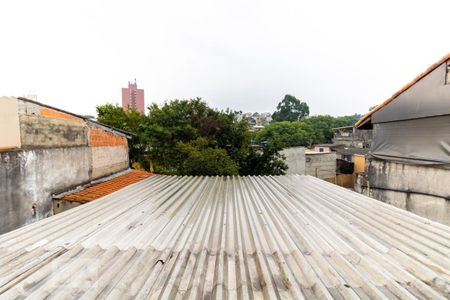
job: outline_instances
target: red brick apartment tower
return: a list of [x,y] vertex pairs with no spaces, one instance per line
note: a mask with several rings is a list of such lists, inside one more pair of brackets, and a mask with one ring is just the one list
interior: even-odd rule
[[142,89],[138,89],[137,87],[136,78],[134,83],[132,83],[128,82],[128,88],[122,88],[122,106],[124,110],[126,110],[130,108],[133,108],[142,113],[144,113],[145,109],[144,100],[144,90]]

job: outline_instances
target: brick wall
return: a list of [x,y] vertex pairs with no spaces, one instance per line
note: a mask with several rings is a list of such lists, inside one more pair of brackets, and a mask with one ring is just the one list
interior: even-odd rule
[[116,135],[112,133],[107,132],[101,129],[95,128],[90,128],[89,137],[89,145],[92,147],[98,147],[121,146],[128,146],[126,138],[121,136]]
[[129,166],[128,147],[128,142],[126,138],[110,132],[108,132],[100,128],[90,127],[89,134],[89,144],[92,154],[92,170],[91,174],[92,178],[97,178],[112,174],[121,170],[125,169]]
[[65,113],[48,108],[41,108],[40,111],[40,115],[46,117],[52,118],[63,119],[71,120],[80,122],[83,120],[81,119],[76,117]]

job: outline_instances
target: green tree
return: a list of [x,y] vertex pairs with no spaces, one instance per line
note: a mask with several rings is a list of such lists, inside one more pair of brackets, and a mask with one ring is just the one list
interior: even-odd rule
[[[248,125],[244,120],[238,121],[235,112],[229,110],[219,111],[211,108],[199,98],[189,100],[175,100],[167,102],[162,105],[152,104],[149,108],[149,113],[144,131],[147,142],[151,145],[149,155],[155,163],[157,172],[170,174],[191,175],[235,175],[241,172],[242,166],[246,166],[251,153],[250,145],[251,139]],[[272,160],[276,161],[280,158],[273,156]]]
[[273,145],[277,147],[282,148],[297,146],[309,146],[313,144],[316,139],[314,133],[314,131],[312,127],[303,122],[291,122],[286,121],[282,122],[274,122],[270,124],[258,132],[255,139],[257,142],[261,142],[266,141]]
[[270,145],[260,150],[256,150],[252,148],[244,163],[241,166],[240,175],[284,175],[288,167],[284,161],[285,157],[279,153],[280,148],[274,146]]
[[124,111],[119,105],[107,104],[96,106],[97,114],[97,120],[102,123],[127,131],[133,134],[132,139],[128,141],[129,149],[130,163],[138,162],[142,165],[148,167],[149,162],[146,154],[147,154],[148,145],[142,131],[142,124],[145,124],[147,118],[142,114],[135,110]]
[[333,135],[333,128],[353,125],[358,119],[358,115],[335,117],[327,115],[323,115],[307,117],[303,121],[297,122],[273,122],[258,132],[255,137],[255,141],[260,143],[266,141],[270,144],[281,148],[297,146],[310,146],[315,144],[331,142]]
[[180,162],[177,168],[179,175],[209,175],[207,176],[216,175],[238,175],[239,166],[236,162],[232,160],[225,149],[219,148],[213,148],[209,146],[209,142],[206,137],[201,137],[187,143],[182,142],[178,142],[176,148],[180,156]]
[[327,115],[320,115],[316,116],[312,116],[304,119],[305,124],[309,125],[313,129],[315,138],[314,139],[314,144],[320,143],[324,143],[331,142],[333,135],[333,128],[347,126],[353,126],[358,120],[357,115],[349,116],[345,116],[335,117]]
[[277,122],[282,121],[298,121],[309,115],[309,108],[306,102],[302,102],[294,96],[290,95],[285,95],[284,99],[277,105],[277,110],[273,113],[272,117],[273,121]]
[[171,169],[180,166],[179,150],[177,147],[178,142],[188,143],[204,136],[208,141],[208,146],[212,148],[218,148],[225,149],[228,155],[236,161],[247,154],[250,137],[248,126],[244,121],[238,122],[235,117],[234,113],[230,111],[218,111],[211,108],[199,98],[191,100],[175,100],[168,102],[161,106],[153,103],[149,108],[149,117],[146,126],[146,136],[151,146],[150,152],[152,159],[162,167]]

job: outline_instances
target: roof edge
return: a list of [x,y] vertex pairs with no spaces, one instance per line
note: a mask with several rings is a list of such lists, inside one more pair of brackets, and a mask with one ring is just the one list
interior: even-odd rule
[[450,53],[448,53],[438,61],[429,67],[423,72],[416,77],[411,81],[404,86],[390,97],[374,108],[365,115],[359,120],[355,123],[355,127],[358,128],[370,118],[374,113],[394,100],[400,95],[411,87],[434,70],[443,63],[450,59]]

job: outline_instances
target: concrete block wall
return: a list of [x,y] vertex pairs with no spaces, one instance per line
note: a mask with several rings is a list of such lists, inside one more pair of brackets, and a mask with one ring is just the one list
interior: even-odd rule
[[129,167],[128,158],[128,148],[124,146],[118,147],[114,147],[91,147],[92,165],[92,173],[91,175],[93,179],[116,173]]
[[281,150],[281,152],[286,158],[285,162],[288,166],[287,174],[291,174],[310,175],[315,177],[333,182],[335,182],[336,172],[336,152],[310,152],[306,151],[305,147],[292,147]]
[[376,199],[393,205],[412,212],[435,221],[450,225],[450,190],[449,186],[450,178],[450,170],[442,168],[420,165],[413,165],[390,161],[380,160],[374,158],[366,159],[366,174],[358,174],[355,186],[355,190]]
[[306,161],[305,166],[306,170],[306,174],[322,179],[328,180],[334,182],[336,175],[336,152],[316,152],[314,153],[306,153]]
[[285,163],[287,164],[288,168],[286,174],[297,174],[304,175],[305,173],[305,148],[303,147],[290,147],[292,148],[287,148],[282,150],[280,153],[284,155],[286,158]]
[[84,122],[62,119],[32,115],[19,115],[20,125],[21,147],[22,149],[33,148],[52,148],[65,147],[88,146],[88,134],[89,129]]
[[5,133],[0,135],[0,234],[46,217],[52,214],[51,195],[69,190],[92,180],[118,172],[129,167],[127,138],[124,134],[95,122],[31,101],[14,98],[0,97],[0,112],[6,115],[3,124],[10,131],[7,137]]
[[52,215],[52,206],[51,197],[53,193],[63,192],[69,187],[76,186],[90,181],[90,152],[88,147],[74,147],[70,148],[40,149],[28,149],[30,150],[0,152],[0,234]]

